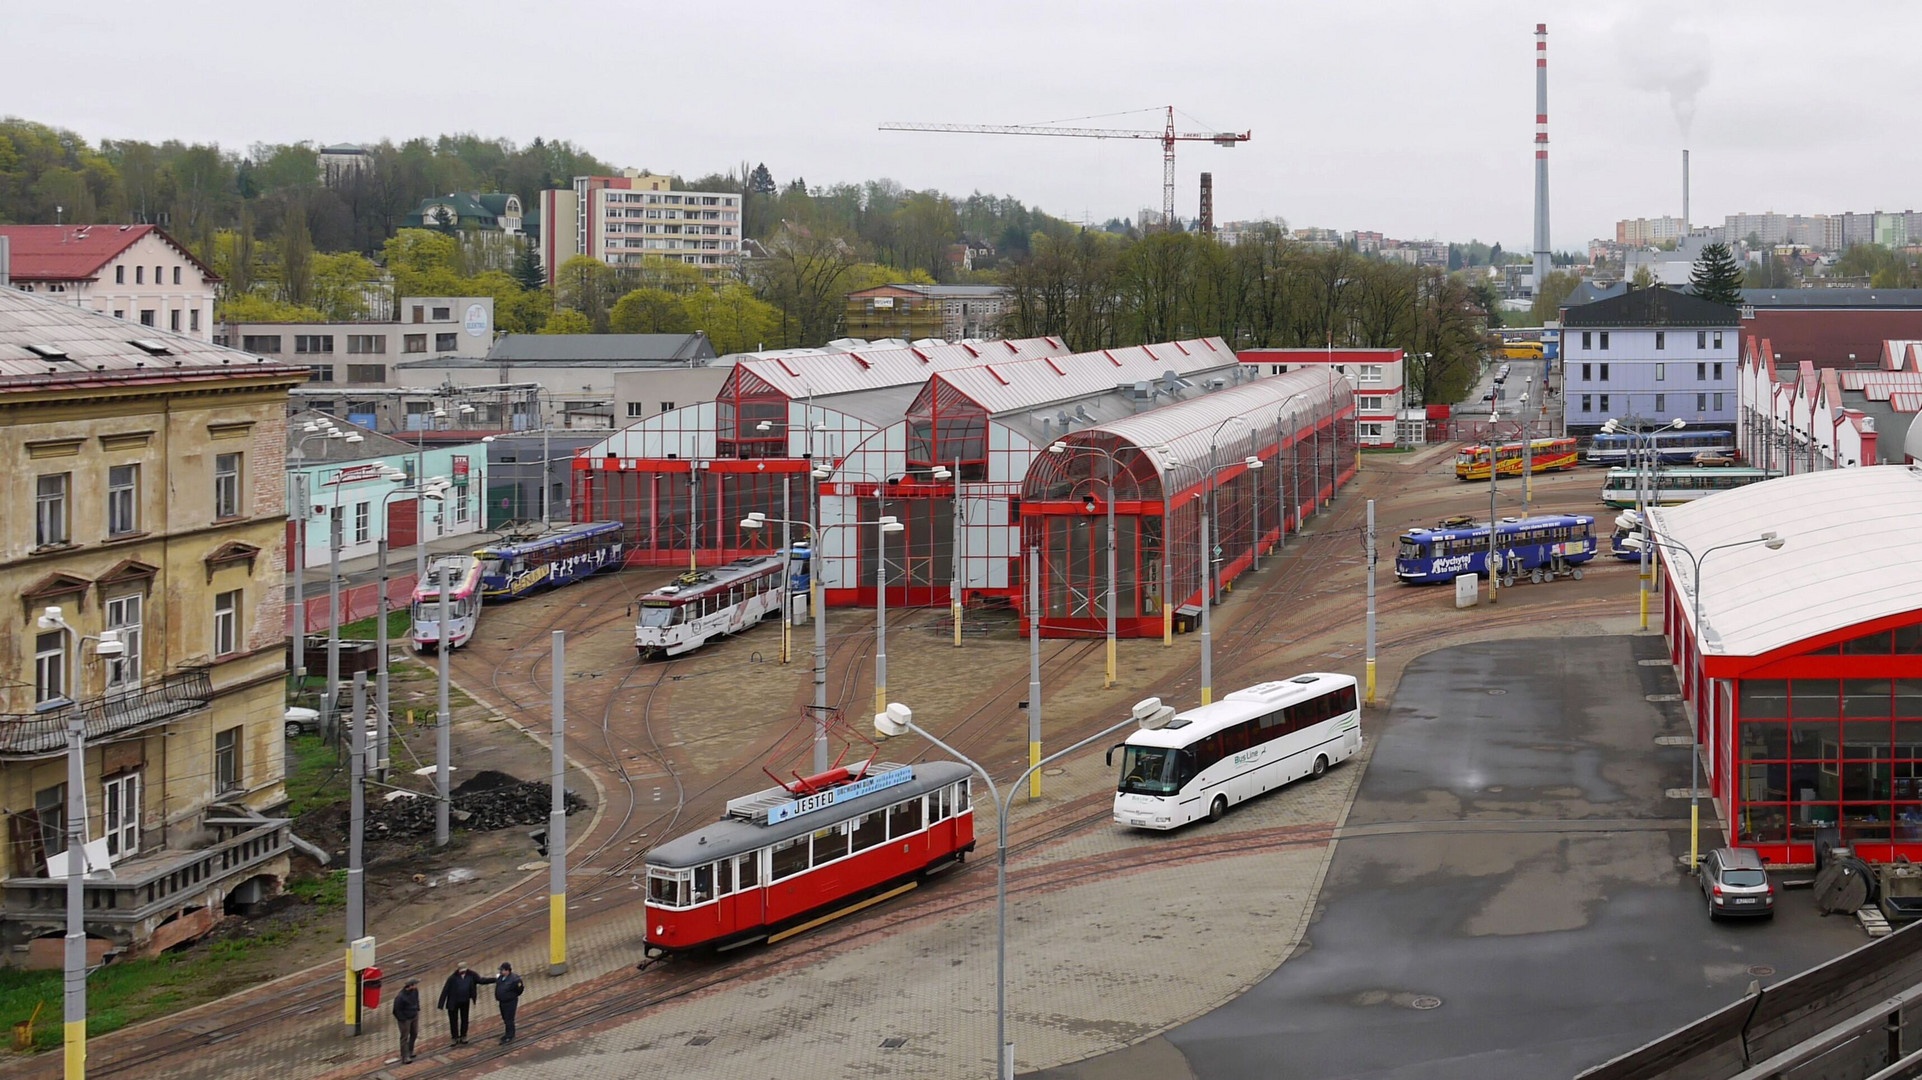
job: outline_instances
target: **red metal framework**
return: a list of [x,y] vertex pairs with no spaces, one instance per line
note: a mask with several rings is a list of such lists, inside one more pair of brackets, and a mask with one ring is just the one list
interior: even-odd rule
[[908,433],[906,459],[910,468],[959,467],[958,480],[968,482],[985,480],[987,471],[989,412],[937,376],[923,388],[906,414]]
[[784,457],[788,446],[788,396],[745,368],[736,367],[715,397],[717,457],[743,459]]
[[[610,456],[597,460],[584,457],[575,459],[575,515],[583,520],[617,520],[624,523],[628,565],[678,565],[688,562],[691,549],[696,562],[709,565],[747,555],[767,552],[780,545],[781,529],[742,530],[738,522],[755,511],[773,518],[806,521],[809,462],[804,459],[721,460],[625,459]],[[797,542],[806,534],[797,528],[792,535]]]

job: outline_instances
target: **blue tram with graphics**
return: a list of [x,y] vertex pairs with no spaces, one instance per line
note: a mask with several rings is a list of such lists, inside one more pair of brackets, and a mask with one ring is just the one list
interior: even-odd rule
[[[1597,552],[1593,515],[1555,515],[1501,519],[1496,525],[1495,545],[1500,573],[1506,581],[1520,574],[1539,579],[1544,571],[1577,566],[1594,558]],[[1445,584],[1464,574],[1488,575],[1490,544],[1488,525],[1457,517],[1432,528],[1415,528],[1401,534],[1396,562],[1397,579],[1408,584]]]
[[480,560],[482,594],[488,599],[517,599],[537,590],[562,586],[605,570],[617,570],[622,566],[624,554],[623,525],[619,522],[589,522],[561,526],[535,537],[515,540],[475,551],[474,556]]

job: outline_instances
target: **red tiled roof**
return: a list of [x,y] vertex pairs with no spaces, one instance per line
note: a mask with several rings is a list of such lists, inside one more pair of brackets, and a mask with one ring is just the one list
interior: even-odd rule
[[0,227],[0,235],[8,238],[10,246],[10,275],[18,281],[82,281],[96,278],[104,266],[144,236],[153,233],[188,259],[210,280],[219,280],[215,274],[163,230],[154,225],[104,225],[78,226],[12,225]]

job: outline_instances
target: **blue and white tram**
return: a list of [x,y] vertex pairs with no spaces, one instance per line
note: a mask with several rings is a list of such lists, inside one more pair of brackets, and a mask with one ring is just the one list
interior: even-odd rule
[[1735,451],[1734,434],[1725,430],[1668,428],[1645,434],[1621,433],[1598,433],[1591,438],[1584,460],[1590,464],[1622,465],[1627,463],[1631,451],[1639,450],[1652,441],[1661,462],[1669,464],[1692,464],[1697,454],[1707,452],[1733,455]]
[[710,640],[740,632],[781,611],[807,583],[809,552],[803,547],[789,552],[739,558],[720,566],[685,573],[639,600],[640,615],[636,625],[636,649],[641,659],[687,653]]
[[490,599],[517,599],[539,589],[558,587],[602,571],[620,569],[624,562],[623,524],[619,522],[592,522],[564,525],[542,535],[528,539],[506,542],[474,552],[474,556],[481,561],[483,594]]
[[[1549,566],[1559,559],[1568,564],[1579,564],[1593,559],[1597,552],[1593,515],[1544,515],[1525,518],[1505,518],[1497,523],[1496,549],[1502,574],[1508,576]],[[1488,525],[1450,523],[1434,529],[1413,528],[1402,534],[1395,567],[1398,580],[1408,584],[1446,584],[1464,573],[1487,577],[1490,545]]]

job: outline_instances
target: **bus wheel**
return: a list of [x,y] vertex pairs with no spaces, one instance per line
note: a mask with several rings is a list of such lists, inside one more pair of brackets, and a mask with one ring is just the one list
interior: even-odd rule
[[1312,773],[1312,778],[1319,779],[1324,775],[1329,767],[1328,760],[1325,756],[1318,756],[1314,763]]
[[1208,818],[1211,822],[1218,822],[1225,814],[1228,804],[1226,796],[1217,794],[1210,807]]

